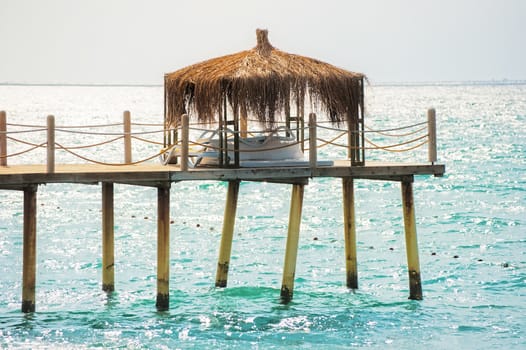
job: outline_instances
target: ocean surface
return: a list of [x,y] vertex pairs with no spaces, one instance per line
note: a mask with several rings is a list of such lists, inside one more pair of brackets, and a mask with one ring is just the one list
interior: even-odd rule
[[[52,184],[38,187],[36,313],[21,314],[23,196],[21,192],[0,190],[0,348],[75,349],[80,348],[179,349],[346,349],[352,347],[407,349],[526,349],[526,85],[452,84],[412,86],[368,86],[366,100],[366,125],[374,129],[386,129],[425,121],[426,108],[434,107],[437,113],[438,162],[447,165],[445,177],[416,176],[414,186],[417,227],[424,301],[409,301],[408,281],[399,183],[360,180],[355,182],[359,289],[352,293],[345,286],[341,179],[314,179],[306,186],[293,302],[283,306],[279,300],[291,189],[289,184],[241,183],[228,285],[225,289],[213,288],[227,184],[220,182],[184,182],[171,185],[170,311],[156,312],[156,189],[115,184],[115,293],[108,295],[101,290],[101,185]],[[163,87],[75,86],[0,86],[0,110],[6,110],[8,123],[42,126],[51,113],[60,127],[121,123],[123,110],[131,110],[132,122],[149,125],[135,125],[133,131],[152,131],[143,138],[163,142],[159,131],[163,113]],[[102,146],[75,151],[85,157],[110,162],[122,162],[122,140]],[[366,159],[427,162],[426,147],[406,153],[367,151]],[[76,134],[57,132],[56,141],[64,146],[94,144],[114,137],[100,135]],[[10,164],[45,163],[45,150],[39,149],[8,160]],[[159,145],[134,140],[134,161],[157,153]],[[32,143],[45,142],[45,131],[10,135]],[[83,162],[65,151],[57,151],[57,163]],[[343,151],[324,147],[320,158],[342,158]],[[28,145],[10,141],[8,153],[29,149]],[[122,126],[110,126],[103,131],[121,132]],[[32,128],[10,125],[8,130],[28,130]]]

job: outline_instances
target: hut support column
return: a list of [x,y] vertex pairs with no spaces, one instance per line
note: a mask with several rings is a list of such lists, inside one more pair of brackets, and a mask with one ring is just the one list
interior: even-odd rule
[[236,180],[237,181],[229,181],[224,215],[224,219],[222,233],[216,276],[215,287],[226,287],[227,283],[229,264],[231,253],[236,212],[240,181]]
[[248,136],[248,115],[245,103],[241,103],[240,110],[240,137],[243,138],[247,138]]
[[357,254],[356,247],[356,234],[355,217],[354,194],[354,183],[353,178],[347,177],[342,179],[343,197],[344,230],[345,257],[346,271],[346,284],[348,288],[354,289],[358,288]]
[[180,169],[182,171],[188,171],[189,144],[189,117],[186,113],[181,116],[182,131],[181,134],[181,151],[180,155],[181,160]]
[[102,185],[102,290],[108,292],[114,292],[114,184],[103,182]]
[[169,309],[169,268],[170,256],[169,252],[170,244],[170,239],[169,224],[170,220],[169,216],[170,206],[170,183],[158,187],[158,223],[157,227],[158,231],[157,244],[157,293],[156,306],[158,311],[165,311]]
[[281,290],[281,301],[284,303],[288,303],[291,299],[292,301],[296,265],[301,217],[304,191],[304,184],[294,184],[292,190],[288,232],[285,255],[283,276]]
[[0,166],[7,166],[7,143],[6,124],[7,126],[6,119],[6,115],[5,111],[0,111]]
[[401,184],[403,207],[403,211],[405,231],[406,249],[408,265],[409,282],[410,294],[409,299],[418,300],[422,300],[422,292],[420,271],[417,239],[415,214],[414,205],[412,183],[412,178],[411,181],[403,180]]
[[36,204],[37,186],[32,186],[24,188],[23,237],[23,268],[22,301],[21,309],[23,313],[35,312],[35,296],[36,274],[36,214],[37,208]]

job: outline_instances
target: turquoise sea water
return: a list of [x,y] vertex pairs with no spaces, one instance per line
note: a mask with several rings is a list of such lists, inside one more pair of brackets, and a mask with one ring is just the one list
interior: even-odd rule
[[[414,188],[424,301],[408,301],[408,286],[399,183],[356,181],[359,288],[354,294],[345,288],[341,182],[337,179],[315,179],[306,186],[293,303],[280,305],[279,298],[291,186],[262,183],[241,183],[228,288],[215,290],[214,283],[226,186],[223,182],[189,182],[173,184],[171,191],[171,248],[170,312],[155,311],[156,282],[156,189],[115,185],[115,268],[116,292],[109,296],[101,290],[101,185],[56,184],[38,187],[36,312],[28,315],[20,313],[22,269],[22,193],[0,190],[0,347],[5,348],[104,348],[157,349],[222,348],[294,348],[341,349],[353,347],[406,349],[413,348],[448,349],[525,349],[526,315],[526,85],[456,85],[420,86],[369,86],[367,93],[367,125],[378,129],[424,121],[425,109],[433,106],[437,110],[439,163],[447,165],[444,178],[416,177]],[[162,121],[162,87],[0,86],[0,109],[7,111],[8,123],[45,124],[45,115],[55,114],[58,125],[83,125],[121,122],[122,110],[130,110],[134,122],[158,123]],[[111,162],[122,161],[120,142],[79,154]],[[406,154],[367,152],[366,159],[427,161],[425,148]],[[57,133],[57,142],[75,146],[99,141],[98,137]],[[9,160],[10,164],[42,162],[45,158],[44,150]],[[159,146],[148,144],[135,145],[135,160],[155,153]],[[58,152],[57,162],[78,162],[73,156]],[[339,150],[326,149],[322,157],[340,157]],[[43,142],[43,134],[34,133],[26,139]],[[10,144],[13,151],[27,149],[27,145]],[[145,125],[141,130],[157,130]]]

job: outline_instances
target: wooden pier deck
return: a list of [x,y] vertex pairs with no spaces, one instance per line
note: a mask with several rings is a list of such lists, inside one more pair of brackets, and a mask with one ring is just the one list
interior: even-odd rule
[[11,189],[22,188],[26,186],[51,183],[66,183],[95,184],[105,182],[155,186],[162,183],[194,180],[243,181],[262,181],[286,183],[306,183],[309,178],[326,177],[347,177],[357,179],[370,179],[398,181],[417,175],[425,175],[442,176],[445,171],[445,165],[435,164],[368,162],[363,166],[350,166],[350,162],[345,160],[336,160],[332,166],[321,166],[313,169],[308,166],[284,167],[240,168],[223,168],[201,167],[193,168],[186,171],[181,171],[178,165],[145,164],[116,166],[92,164],[56,164],[54,173],[47,173],[46,165],[15,165],[0,167],[0,188]]

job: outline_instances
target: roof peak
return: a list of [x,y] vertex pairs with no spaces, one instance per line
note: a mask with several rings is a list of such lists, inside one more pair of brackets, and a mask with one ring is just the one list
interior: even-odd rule
[[269,56],[271,52],[274,48],[270,43],[268,39],[268,30],[264,29],[256,29],[257,45],[255,49],[260,55],[265,56]]

